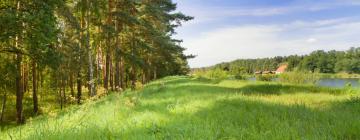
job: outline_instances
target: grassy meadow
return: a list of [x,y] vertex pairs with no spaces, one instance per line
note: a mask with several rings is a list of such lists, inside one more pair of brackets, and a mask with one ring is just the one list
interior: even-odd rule
[[310,86],[263,82],[255,82],[235,80],[212,80],[204,78],[184,77],[168,77],[149,84],[137,91],[127,91],[121,94],[115,93],[94,102],[89,102],[81,106],[68,107],[64,111],[38,117],[28,120],[27,124],[21,126],[1,129],[0,140],[15,139],[53,140],[76,139],[195,139],[268,139],[322,139],[326,140],[333,139],[360,139],[360,96],[358,90],[349,91],[342,89],[333,89]]

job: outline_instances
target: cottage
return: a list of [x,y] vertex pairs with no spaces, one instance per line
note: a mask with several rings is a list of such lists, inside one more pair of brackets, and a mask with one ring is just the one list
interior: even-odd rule
[[285,72],[287,71],[285,70],[289,67],[288,66],[287,64],[283,64],[285,65],[282,65],[276,70],[276,74],[281,74]]

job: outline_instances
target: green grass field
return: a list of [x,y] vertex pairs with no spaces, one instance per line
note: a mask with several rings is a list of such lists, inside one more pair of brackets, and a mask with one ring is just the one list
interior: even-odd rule
[[169,77],[151,83],[141,90],[134,92],[129,91],[122,94],[114,93],[98,101],[87,103],[81,106],[70,107],[63,111],[49,115],[37,117],[28,121],[26,125],[18,127],[14,127],[3,130],[0,135],[0,140],[13,139],[55,140],[94,139],[195,139],[294,139],[322,139],[326,140],[333,139],[360,139],[360,93],[350,94],[338,89],[332,89],[274,83],[237,81],[233,80],[215,81],[202,78],[178,77]]

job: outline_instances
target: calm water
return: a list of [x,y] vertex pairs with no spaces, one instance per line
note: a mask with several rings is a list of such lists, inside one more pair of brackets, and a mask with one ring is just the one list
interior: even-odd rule
[[[320,79],[317,83],[317,85],[323,87],[327,87],[342,88],[346,86],[346,84],[351,83],[352,86],[355,87],[360,88],[360,79],[358,78],[322,78],[324,79]],[[256,81],[256,78],[254,77],[247,79],[250,81]],[[276,81],[279,79],[275,79],[272,81]]]
[[347,83],[352,83],[350,84],[354,87],[360,87],[360,83],[359,81],[360,79],[350,78],[323,78],[318,81],[317,85],[325,87],[331,87],[340,88],[345,87]]

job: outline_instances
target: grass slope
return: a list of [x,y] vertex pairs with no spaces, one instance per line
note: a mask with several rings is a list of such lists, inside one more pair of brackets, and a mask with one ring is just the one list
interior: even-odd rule
[[70,139],[179,139],[298,139],[360,139],[360,100],[358,95],[345,95],[339,90],[325,89],[308,86],[300,86],[270,83],[254,83],[242,81],[233,81],[227,80],[219,82],[203,79],[195,79],[187,77],[169,77],[150,84],[140,91],[132,92],[127,92],[121,95],[115,93],[98,101],[85,104],[79,107],[73,107],[52,116],[43,116],[30,121],[26,125],[9,129],[1,132],[0,140],[11,139],[61,140]]

